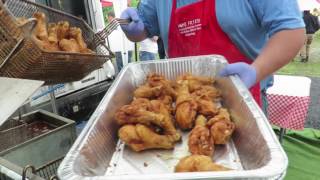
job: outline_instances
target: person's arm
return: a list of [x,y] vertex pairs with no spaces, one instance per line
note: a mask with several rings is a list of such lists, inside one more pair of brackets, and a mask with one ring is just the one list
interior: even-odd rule
[[125,32],[126,37],[131,41],[134,42],[140,42],[144,40],[148,37],[147,35],[147,31],[145,30],[143,31],[142,32],[142,33],[134,35],[130,34]]
[[266,32],[270,38],[259,55],[251,65],[244,63],[236,63],[228,65],[220,72],[220,76],[238,75],[240,78],[248,88],[252,87],[255,83],[259,82],[269,75],[270,75],[289,62],[294,58],[302,46],[305,40],[304,25],[298,5],[296,1],[288,0],[250,0],[249,2],[254,12],[259,24]]
[[261,53],[253,63],[252,66],[257,70],[257,76],[256,81],[258,82],[262,80],[288,63],[294,58],[299,51],[303,45],[305,40],[305,31],[304,27],[299,29],[289,30],[283,30],[278,32],[272,36],[264,48]]

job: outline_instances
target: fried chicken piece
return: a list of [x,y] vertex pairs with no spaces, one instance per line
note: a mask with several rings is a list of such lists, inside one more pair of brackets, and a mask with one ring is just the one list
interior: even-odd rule
[[193,97],[212,101],[216,99],[221,97],[221,92],[219,90],[212,86],[210,86],[204,85],[206,86],[201,86],[199,89],[195,90],[192,94]]
[[71,27],[69,30],[68,34],[70,38],[72,38],[76,40],[78,44],[80,49],[80,53],[94,54],[92,53],[95,53],[91,50],[87,48],[87,44],[85,42],[83,38],[82,31],[80,28],[75,27]]
[[223,108],[221,108],[218,115],[217,115],[208,121],[207,125],[210,129],[211,135],[215,144],[226,144],[229,140],[232,134],[235,129],[235,124],[230,120],[230,116],[227,110]]
[[173,82],[172,82],[168,80],[163,76],[155,73],[152,73],[147,76],[147,83],[150,87],[154,87],[161,86],[163,89],[162,94],[165,95],[171,96],[174,99],[176,99],[177,94],[173,87]]
[[164,115],[152,112],[140,107],[136,106],[128,105],[124,105],[126,106],[123,106],[116,112],[115,117],[119,125],[130,124],[136,124],[138,123],[146,125],[150,125],[152,124],[162,127],[166,124]]
[[172,121],[162,114],[153,112],[140,107],[129,105],[125,105],[118,110],[115,115],[115,119],[116,119],[119,125],[130,124],[143,124],[148,126],[155,125],[163,129],[166,135],[167,134],[172,134],[174,128],[173,127],[172,129],[173,125]]
[[40,40],[37,38],[33,36],[32,39],[33,37],[33,42],[41,49],[49,52],[53,52],[60,51],[60,49],[58,45],[58,44],[53,43],[53,44],[51,43],[47,40]]
[[37,21],[37,23],[33,31],[34,36],[40,40],[45,41],[48,39],[48,33],[46,23],[46,15],[44,13],[40,12],[37,12],[33,14],[33,16]]
[[196,101],[198,106],[198,113],[202,114],[203,115],[208,117],[212,117],[218,114],[219,110],[218,106],[212,101],[208,100],[201,99],[197,99]]
[[143,98],[137,98],[133,100],[130,105],[132,106],[139,107],[139,109],[149,110],[151,108],[151,104],[149,99]]
[[59,41],[59,46],[62,51],[70,52],[75,53],[79,53],[80,51],[79,45],[78,44],[76,40],[74,39],[63,39]]
[[171,135],[171,137],[173,140],[174,141],[179,141],[181,138],[181,136],[177,131],[174,125],[171,113],[170,114],[170,109],[168,109],[168,107],[160,101],[158,100],[152,100],[151,102],[150,100],[151,106],[151,110],[154,112],[159,113],[163,115],[164,115],[164,123],[162,128],[163,128],[165,136],[166,135]]
[[207,85],[213,85],[215,81],[213,78],[200,76],[194,76],[190,74],[184,74],[186,75],[179,76],[177,79],[177,81],[182,80],[187,80],[188,82],[189,90],[190,92],[194,92],[196,90],[201,88],[202,86]]
[[166,106],[167,104],[168,109],[172,109],[172,105],[173,101],[172,97],[167,95],[161,95],[156,99],[158,100],[165,104]]
[[69,34],[68,34],[70,26],[69,22],[65,21],[59,21],[57,24],[58,27],[57,28],[58,39],[59,41],[63,39],[69,39]]
[[141,86],[134,91],[134,97],[137,98],[145,98],[154,99],[160,96],[162,89],[162,87],[161,86],[151,87],[147,85],[142,85],[144,86]]
[[194,122],[196,117],[197,111],[197,104],[196,102],[189,93],[188,82],[183,80],[178,82],[177,93],[178,94],[176,102],[176,111],[175,118],[176,116],[176,121],[180,128],[184,130],[190,129],[194,126]]
[[192,156],[183,157],[175,167],[175,172],[192,172],[211,171],[227,171],[232,169],[225,167],[221,165],[216,164],[212,161],[211,157],[206,156],[202,155],[190,155]]
[[206,121],[207,121],[205,117],[201,115],[199,115],[196,120],[196,125],[192,130],[189,136],[188,142],[189,150],[192,154],[199,155],[213,156],[214,150],[214,145],[212,137],[211,139],[210,131],[206,126]]
[[174,142],[170,140],[169,136],[164,135],[160,135],[156,133],[151,129],[144,125],[138,124],[136,125],[125,125],[121,127],[118,133],[120,139],[126,143],[132,149],[137,152],[149,149],[173,149],[174,147]]
[[75,27],[71,27],[69,30],[69,37],[74,39],[78,42],[80,49],[86,49],[87,47],[87,45],[84,40],[82,34],[82,30],[79,28]]
[[53,44],[58,44],[58,30],[57,32],[58,28],[57,25],[54,23],[49,23],[48,26],[48,41]]

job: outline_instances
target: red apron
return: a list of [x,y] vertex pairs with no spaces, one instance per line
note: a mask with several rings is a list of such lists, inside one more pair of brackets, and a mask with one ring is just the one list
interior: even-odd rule
[[[177,8],[177,0],[173,0],[171,18],[169,30],[168,44],[169,48],[168,49],[169,57],[171,58],[187,56],[193,56],[215,54],[223,55],[227,59],[229,63],[242,62],[250,64],[253,62],[243,54],[223,31],[220,26],[217,20],[215,6],[215,0],[204,0],[184,6],[178,9]],[[251,92],[258,104],[261,104],[259,82],[255,86],[250,89]]]

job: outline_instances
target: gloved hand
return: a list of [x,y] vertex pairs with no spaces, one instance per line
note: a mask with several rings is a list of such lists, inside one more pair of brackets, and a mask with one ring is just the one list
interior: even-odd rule
[[252,66],[246,63],[240,62],[239,63],[235,63],[227,65],[226,67],[221,70],[220,75],[224,77],[232,75],[238,75],[243,82],[246,86],[247,88],[251,88],[256,82],[257,74],[256,69]]
[[127,8],[127,9],[123,11],[120,17],[122,18],[120,19],[125,19],[132,20],[130,21],[132,22],[127,25],[121,25],[122,29],[126,34],[131,35],[139,35],[144,32],[145,27],[141,19],[140,19],[136,8]]

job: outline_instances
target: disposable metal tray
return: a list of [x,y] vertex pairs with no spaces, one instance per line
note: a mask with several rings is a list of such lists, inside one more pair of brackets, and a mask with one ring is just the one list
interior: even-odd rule
[[229,109],[233,120],[236,125],[236,129],[229,144],[224,147],[218,147],[214,159],[216,162],[234,169],[233,171],[213,172],[174,173],[173,168],[180,158],[188,154],[186,143],[187,134],[183,134],[183,142],[177,145],[173,151],[163,150],[157,150],[147,151],[140,153],[135,153],[125,146],[118,140],[117,133],[118,127],[114,119],[114,115],[117,109],[131,101],[134,89],[143,84],[148,73],[152,72],[159,73],[170,79],[174,79],[179,75],[186,73],[190,73],[197,75],[215,77],[222,67],[226,65],[226,61],[223,57],[213,55],[211,56],[185,57],[172,60],[143,62],[139,63],[133,63],[125,67],[114,82],[91,118],[86,127],[80,135],[58,169],[58,176],[62,179],[135,179],[139,180],[146,179],[215,179],[277,179],[282,178],[285,174],[288,163],[287,157],[277,139],[268,121],[261,110],[239,78],[234,76],[227,78],[217,78],[217,86],[221,89],[223,98],[222,105]]

